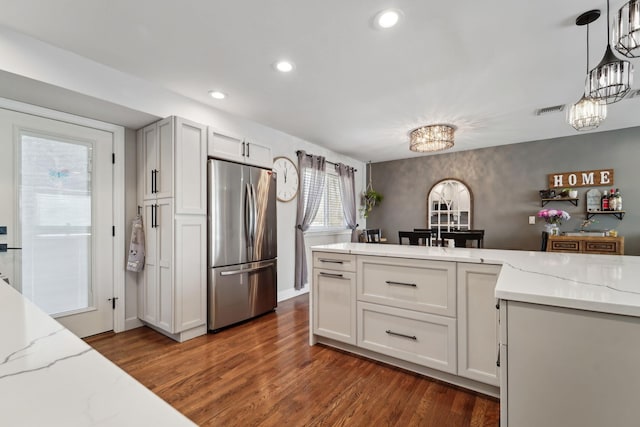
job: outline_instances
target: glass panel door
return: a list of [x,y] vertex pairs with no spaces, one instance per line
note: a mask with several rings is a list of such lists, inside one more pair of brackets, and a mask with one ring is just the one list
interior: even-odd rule
[[65,315],[93,309],[92,272],[92,148],[90,144],[22,132],[20,136],[19,149],[20,184],[19,188],[22,253],[22,293],[50,315]]

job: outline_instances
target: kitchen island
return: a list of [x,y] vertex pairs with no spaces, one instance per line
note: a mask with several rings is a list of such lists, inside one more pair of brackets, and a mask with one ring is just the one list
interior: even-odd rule
[[[461,287],[461,275],[475,267],[490,266],[499,267],[492,291],[492,306],[499,300],[499,350],[494,353],[500,364],[501,425],[634,425],[625,423],[640,416],[636,398],[640,389],[640,371],[636,367],[640,354],[640,257],[495,250],[346,243],[313,247],[314,259],[314,284],[311,295],[310,341],[327,344],[492,395],[486,358],[495,335],[489,334],[486,292],[474,294],[473,282]],[[457,310],[446,312],[452,303],[444,288],[436,291],[437,303],[423,312],[379,298],[384,292],[367,296],[365,283],[376,281],[375,275],[362,276],[371,261],[391,265],[410,260],[419,268],[445,271],[448,262],[457,264]],[[350,304],[355,313],[326,310],[321,306],[337,301],[328,291],[324,296],[316,284],[345,283],[352,273]],[[383,277],[393,295],[417,296],[422,284],[413,279],[404,280],[405,276],[397,281]],[[426,348],[426,357],[404,357],[412,351],[422,351],[417,343],[422,340],[431,342],[438,349]],[[346,330],[331,330],[339,322],[327,320],[332,318],[350,321],[353,333]],[[465,326],[483,324],[477,331],[467,330],[465,340],[460,339]],[[372,347],[370,329],[377,327],[382,331]],[[480,371],[486,378],[472,381],[466,373]],[[492,273],[476,270],[475,277],[490,277]],[[486,290],[489,280],[474,280]],[[429,331],[424,339],[415,332]],[[475,311],[477,322],[468,322]],[[367,323],[367,311],[375,312]],[[384,275],[384,269],[373,270],[379,275]],[[411,323],[419,317],[423,323]],[[412,317],[411,322],[397,322]],[[400,340],[399,347],[390,342]],[[402,275],[406,271],[394,270]],[[457,333],[457,346],[453,345]]]
[[0,425],[13,426],[116,426],[139,425],[167,426],[194,426],[192,422],[42,311],[7,284],[0,281],[0,413]]

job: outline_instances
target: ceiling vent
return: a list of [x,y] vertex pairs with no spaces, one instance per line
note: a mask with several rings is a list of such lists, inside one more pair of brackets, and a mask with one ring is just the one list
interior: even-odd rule
[[640,97],[640,89],[636,90],[632,90],[626,95],[625,99],[631,99]]
[[536,116],[540,116],[554,113],[558,113],[564,111],[566,105],[562,104],[560,105],[546,107],[538,109],[535,110],[535,114]]

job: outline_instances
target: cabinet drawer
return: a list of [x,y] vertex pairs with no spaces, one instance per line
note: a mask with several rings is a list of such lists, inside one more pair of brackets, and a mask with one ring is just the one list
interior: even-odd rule
[[584,244],[584,253],[609,254],[621,254],[618,242],[614,241],[604,241],[600,242],[594,241],[585,241]]
[[563,241],[550,240],[550,246],[547,251],[558,252],[581,252],[580,241],[576,240],[561,240]]
[[357,305],[358,317],[358,329],[357,340],[358,346],[393,357],[454,374],[457,372],[456,355],[456,319],[420,313],[407,310],[367,303],[358,301]]
[[360,256],[358,260],[358,300],[382,304],[429,313],[454,317],[456,313],[456,262],[448,262],[394,258]]
[[336,253],[314,252],[313,255],[313,267],[316,268],[328,269],[332,270],[354,272],[356,271],[356,256],[348,254]]

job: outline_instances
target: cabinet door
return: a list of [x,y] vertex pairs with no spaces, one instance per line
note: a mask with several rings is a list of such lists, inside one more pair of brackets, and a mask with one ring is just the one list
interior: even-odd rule
[[499,370],[497,366],[498,348],[498,312],[496,308],[495,287],[500,268],[496,265],[485,265],[465,263],[458,263],[457,269],[458,305],[458,375],[489,384],[499,386]]
[[206,216],[185,215],[176,217],[175,224],[175,284],[176,332],[181,332],[205,324],[206,320],[206,274],[207,270],[206,249],[207,234],[206,229]]
[[356,319],[355,296],[355,273],[321,269],[313,269],[313,333],[319,335],[339,341],[356,345]]
[[157,122],[157,129],[158,137],[157,142],[157,151],[156,184],[156,191],[155,196],[158,198],[172,197],[173,193],[172,189],[173,175],[174,130],[174,125],[173,118],[168,118]]
[[143,222],[145,237],[145,266],[139,276],[138,303],[138,317],[144,321],[158,327],[159,298],[158,285],[159,270],[158,261],[158,234],[155,222],[156,200],[145,200],[143,206]]
[[175,145],[175,210],[175,214],[191,214],[206,215],[206,162],[207,158],[206,133],[206,127],[177,117],[175,125],[176,134]]
[[138,133],[138,144],[140,145],[139,152],[141,155],[139,165],[142,171],[143,199],[145,200],[154,199],[156,196],[154,192],[154,187],[155,171],[157,167],[158,152],[157,125],[158,124],[154,123],[142,129]]
[[273,160],[270,148],[253,142],[245,141],[245,162],[252,165],[258,166],[265,167],[270,169],[273,164]]
[[158,199],[155,204],[156,208],[155,218],[157,239],[156,243],[157,259],[157,284],[159,296],[158,307],[158,322],[157,326],[172,333],[176,332],[174,329],[174,300],[173,275],[173,200],[169,198],[165,199]]
[[244,163],[244,156],[245,148],[243,139],[236,137],[220,133],[209,127],[208,136],[208,155],[213,157]]

